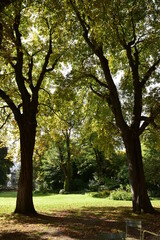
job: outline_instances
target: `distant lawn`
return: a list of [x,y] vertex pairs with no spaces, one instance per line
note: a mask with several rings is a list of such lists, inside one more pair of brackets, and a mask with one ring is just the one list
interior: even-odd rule
[[[88,194],[34,194],[34,202],[35,208],[38,212],[45,213],[49,213],[53,211],[75,210],[84,208],[101,207],[131,207],[132,205],[131,201],[120,201],[112,200],[108,198],[96,198],[87,193]],[[15,208],[16,202],[16,197],[17,193],[15,192],[0,192],[0,214],[9,214],[13,212]],[[160,200],[152,200],[152,203],[155,208],[159,208],[160,210]]]

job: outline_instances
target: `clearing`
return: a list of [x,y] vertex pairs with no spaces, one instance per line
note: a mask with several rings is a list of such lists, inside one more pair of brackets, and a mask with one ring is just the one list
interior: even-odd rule
[[[89,194],[73,194],[63,195],[57,194],[35,195],[34,198],[34,205],[39,214],[36,216],[23,216],[12,214],[14,210],[16,201],[16,192],[0,192],[0,240],[42,240],[46,239],[50,240],[55,239],[69,240],[78,239],[98,239],[97,234],[104,232],[110,232],[125,231],[125,219],[129,218],[132,219],[138,219],[142,220],[143,229],[157,233],[160,231],[160,215],[143,214],[139,215],[132,213],[131,205],[131,201],[117,201],[106,198],[94,198]],[[152,203],[155,208],[160,212],[160,200],[153,200]],[[138,232],[134,231],[135,232],[130,231],[132,239],[138,239]],[[156,238],[146,235],[145,240],[151,240]]]

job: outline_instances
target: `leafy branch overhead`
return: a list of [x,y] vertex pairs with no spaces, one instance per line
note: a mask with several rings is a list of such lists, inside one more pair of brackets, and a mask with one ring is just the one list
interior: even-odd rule
[[[18,12],[13,9],[15,12],[15,16],[13,24],[10,28],[13,29],[12,38],[12,43],[16,51],[14,51],[14,58],[12,53],[7,57],[9,61],[8,61],[10,65],[13,70],[13,74],[12,75],[15,80],[17,86],[16,87],[19,92],[21,99],[19,99],[19,104],[14,103],[13,96],[5,91],[5,85],[1,87],[0,91],[0,95],[2,99],[6,102],[16,117],[20,112],[18,106],[24,106],[27,102],[31,102],[37,99],[38,92],[40,89],[43,81],[45,77],[46,73],[52,72],[55,68],[59,60],[63,53],[55,54],[53,53],[52,48],[53,43],[52,42],[52,34],[53,34],[51,29],[47,29],[48,35],[48,43],[45,45],[49,45],[48,46],[44,53],[43,49],[36,51],[30,55],[30,50],[26,48],[23,36],[22,23],[22,15],[21,11],[26,11],[21,6]],[[37,69],[37,65],[39,60],[39,56],[43,50],[44,60],[42,59],[41,64],[40,62],[41,68]],[[5,53],[3,57],[3,48],[6,49],[6,45],[4,39],[1,46],[2,50],[1,59],[5,58]],[[6,68],[1,72],[9,72],[11,68]],[[54,59],[52,55],[55,55]],[[6,77],[6,73],[4,79],[4,81]],[[5,37],[8,38],[7,34]],[[10,86],[11,91],[12,86]],[[52,57],[52,63],[51,59]]]

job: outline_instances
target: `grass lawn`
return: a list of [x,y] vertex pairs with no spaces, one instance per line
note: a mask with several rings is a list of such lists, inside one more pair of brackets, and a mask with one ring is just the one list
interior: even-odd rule
[[[98,239],[97,234],[103,232],[110,232],[125,231],[125,218],[141,219],[143,224],[143,228],[157,233],[160,229],[160,215],[143,214],[139,215],[132,213],[131,205],[132,207],[131,201],[117,201],[106,198],[95,198],[88,194],[67,194],[69,195],[51,194],[41,195],[36,194],[34,197],[34,205],[39,214],[35,217],[28,217],[11,214],[15,208],[16,200],[16,192],[0,192],[0,239],[7,240],[13,239],[18,240],[23,239],[32,239],[36,240],[49,239]],[[153,200],[152,203],[155,208],[160,211],[160,200]],[[151,240],[152,238],[146,235],[146,239]]]

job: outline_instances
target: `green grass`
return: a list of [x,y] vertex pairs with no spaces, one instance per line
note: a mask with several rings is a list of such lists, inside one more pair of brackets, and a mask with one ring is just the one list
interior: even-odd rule
[[[35,194],[33,199],[35,208],[38,212],[50,213],[51,212],[56,211],[71,210],[75,210],[84,208],[101,207],[131,207],[132,205],[131,201],[120,201],[112,200],[108,198],[95,198],[93,197],[89,194],[66,194],[68,195],[62,194]],[[13,212],[15,208],[16,202],[16,192],[0,192],[0,214],[9,214]],[[152,200],[153,207],[160,208],[160,200]]]
[[[17,240],[28,239],[38,240],[49,239],[53,239],[54,235],[58,239],[81,239],[97,239],[97,235],[102,232],[110,232],[125,231],[125,219],[130,218],[135,219],[140,218],[143,222],[144,229],[154,232],[159,232],[159,215],[144,214],[138,215],[132,212],[132,205],[131,201],[124,201],[112,200],[108,198],[103,198],[93,197],[93,194],[68,194],[64,195],[58,194],[42,194],[38,193],[34,194],[34,202],[35,208],[40,215],[35,216],[20,216],[17,214],[14,215],[10,214],[14,211],[16,204],[16,192],[0,192],[0,239]],[[153,200],[152,202],[154,207],[156,207],[160,212],[160,200]]]
[[38,211],[47,212],[56,211],[71,210],[75,210],[84,208],[93,207],[119,206],[131,206],[131,204],[130,202],[114,201],[108,199],[94,198],[88,195],[76,194],[69,194],[67,195],[52,195],[44,197],[38,197],[34,198],[34,203],[37,210]]

